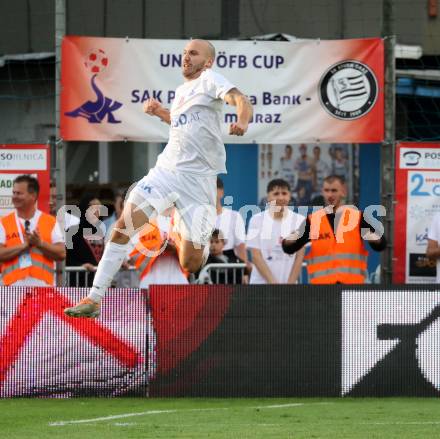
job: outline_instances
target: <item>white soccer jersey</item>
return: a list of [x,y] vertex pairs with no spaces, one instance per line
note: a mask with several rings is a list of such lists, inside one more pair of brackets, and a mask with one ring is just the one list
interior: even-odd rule
[[[438,212],[433,218],[428,234],[428,239],[430,239],[436,241],[440,246],[440,215]],[[440,259],[437,259],[436,268],[437,272],[436,277],[436,282],[440,284]]]
[[216,224],[216,228],[220,230],[226,241],[223,251],[233,249],[237,246],[245,242],[246,239],[245,226],[244,222],[239,212],[227,208],[223,208],[222,213],[217,215]]
[[[282,246],[282,240],[294,231],[298,229],[305,219],[305,217],[289,210],[286,216],[281,220],[275,220],[267,210],[251,217],[249,225],[247,244],[248,248],[254,248],[260,250],[265,261],[277,282],[286,284],[295,260],[295,254],[291,255],[284,253]],[[250,284],[267,284],[266,280],[260,273],[254,264],[250,279]]]
[[198,78],[186,82],[177,88],[170,115],[171,119],[169,140],[163,152],[158,157],[157,166],[175,171],[206,175],[213,175],[226,172],[225,163],[226,155],[221,133],[222,111],[223,99],[227,92],[236,87],[221,75],[207,68]]

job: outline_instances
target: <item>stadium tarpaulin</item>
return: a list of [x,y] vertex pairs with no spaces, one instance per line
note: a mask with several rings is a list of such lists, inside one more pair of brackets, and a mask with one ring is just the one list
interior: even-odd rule
[[[383,94],[384,70],[384,43],[380,38],[326,41],[320,40],[268,41],[214,41],[217,53],[214,69],[223,75],[249,97],[254,107],[254,117],[247,133],[243,138],[227,135],[228,124],[235,121],[235,109],[225,105],[223,115],[224,143],[235,143],[361,142],[368,143],[381,142],[384,137],[384,98]],[[185,40],[147,40],[67,36],[63,39],[62,53],[61,136],[66,140],[116,141],[123,140],[162,142],[168,139],[168,126],[144,114],[141,104],[150,97],[158,98],[165,107],[171,107],[176,87],[183,82],[180,66]],[[173,120],[172,124],[203,123],[203,120],[183,114]]]

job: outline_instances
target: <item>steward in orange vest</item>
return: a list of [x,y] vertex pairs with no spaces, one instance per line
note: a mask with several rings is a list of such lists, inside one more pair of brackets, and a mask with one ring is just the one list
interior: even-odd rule
[[[161,256],[170,256],[170,245],[176,253],[175,258],[180,271],[187,277],[187,273],[185,273],[178,263],[181,239],[179,235],[172,230],[172,221],[168,232],[163,237],[157,221],[150,221],[140,233],[138,242],[135,248],[130,255],[131,262],[134,264],[139,274],[140,282],[150,273],[153,266]],[[166,284],[168,283],[172,284],[177,282],[164,276],[163,280],[159,283]],[[166,221],[165,217],[161,218]]]
[[63,238],[55,217],[44,213],[36,209],[39,187],[38,181],[33,177],[25,175],[17,177],[14,181],[12,202],[17,209],[0,219],[0,256],[2,280],[5,285],[25,285],[33,286],[55,285],[55,261],[64,259],[66,253]]
[[328,207],[317,211],[308,216],[303,227],[299,227],[302,233],[294,230],[292,236],[283,240],[283,250],[289,254],[294,253],[311,241],[311,248],[309,254],[304,258],[308,263],[307,268],[310,283],[315,284],[359,284],[364,283],[368,276],[367,267],[367,261],[368,253],[365,247],[364,240],[368,240],[371,248],[376,251],[383,251],[386,247],[386,240],[384,236],[379,237],[372,226],[363,218],[362,212],[352,207],[340,205],[345,195],[345,184],[342,178],[338,176],[330,176],[324,179],[322,194]]
[[333,284],[337,283],[352,284],[364,283],[367,276],[367,261],[368,253],[361,238],[360,227],[361,212],[348,208],[342,208],[339,224],[332,227],[324,209],[308,216],[311,226],[311,250],[305,257],[308,263],[307,267],[309,282],[313,284]]

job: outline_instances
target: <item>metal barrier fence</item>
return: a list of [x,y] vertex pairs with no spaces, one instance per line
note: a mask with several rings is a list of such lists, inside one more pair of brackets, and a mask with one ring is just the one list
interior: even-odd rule
[[[219,284],[223,283],[230,284],[239,284],[243,283],[241,280],[245,273],[246,264],[242,263],[231,263],[227,264],[219,263],[214,264],[208,264],[202,269],[197,279],[191,283],[202,284]],[[375,272],[371,273],[364,283],[368,284],[380,284],[380,264]],[[308,284],[307,262],[303,261],[302,266],[298,280],[298,284]],[[228,282],[222,282],[222,277],[228,277]]]
[[199,275],[197,279],[194,283],[201,284],[241,284],[243,278],[245,274],[246,264],[244,263],[212,263],[207,265],[201,270]]
[[[89,287],[92,285],[95,272],[87,270],[81,266],[71,266],[69,267],[65,267],[62,279],[62,285],[58,286],[73,287]],[[120,269],[111,286],[122,288],[135,288],[139,287],[139,276],[135,267],[131,267],[124,269]]]
[[64,272],[62,278],[62,286],[70,287],[74,287],[80,284],[80,278],[83,277],[87,284],[91,280],[94,273],[88,270],[81,266],[74,266],[72,267],[65,267]]
[[[189,279],[191,284],[229,284],[233,285],[242,284],[246,268],[246,263],[213,263],[205,266],[200,272],[197,278],[192,274]],[[95,272],[86,270],[83,266],[77,266],[73,267],[65,267],[62,279],[62,284],[58,286],[72,287],[91,286]],[[134,267],[128,267],[130,268],[121,270],[112,285],[120,288],[135,288],[139,286],[139,280],[138,273]],[[375,272],[372,272],[366,280],[365,284],[380,284],[380,265]],[[302,267],[298,281],[298,284],[308,284],[307,267],[307,263],[303,261]]]
[[[246,263],[218,263],[216,264],[209,264],[204,267],[197,278],[193,277],[190,278],[190,283],[199,284],[241,284],[245,273]],[[91,286],[95,272],[87,270],[81,266],[65,267],[61,286],[72,287]],[[134,288],[139,286],[139,278],[137,270],[133,267],[129,267],[128,269],[120,270],[114,282],[114,286],[119,287]],[[121,277],[123,277],[124,282],[120,282]]]

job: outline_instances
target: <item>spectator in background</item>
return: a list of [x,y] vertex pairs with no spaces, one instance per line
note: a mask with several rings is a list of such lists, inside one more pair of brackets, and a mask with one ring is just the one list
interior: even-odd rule
[[268,178],[272,178],[272,171],[273,153],[273,145],[271,144],[267,144],[266,163],[268,167],[267,176]]
[[348,159],[344,150],[340,146],[336,146],[333,150],[332,161],[332,169],[331,171],[332,175],[336,175],[342,177],[346,182],[348,177]]
[[321,192],[322,187],[324,179],[331,174],[331,170],[329,164],[321,159],[321,149],[317,144],[313,149],[313,155],[314,177],[314,184],[312,198],[310,204],[313,206],[323,206],[325,202]]
[[314,179],[314,193],[320,194],[324,178],[330,175],[330,167],[326,162],[321,159],[321,149],[317,144],[313,149],[313,157]]
[[307,192],[306,187],[302,186],[300,186],[297,191],[296,205],[299,206],[308,206],[310,203],[310,196]]
[[426,253],[427,257],[432,260],[436,262],[436,282],[440,284],[440,213],[434,214],[428,233],[428,243]]
[[305,244],[311,241],[311,250],[306,257],[309,282],[313,284],[326,284],[347,283],[360,284],[365,282],[367,275],[367,252],[363,240],[367,240],[374,251],[383,251],[386,247],[386,241],[384,236],[380,236],[366,220],[360,211],[352,207],[342,205],[346,194],[345,181],[341,176],[331,175],[324,179],[322,191],[326,207],[315,212],[308,216],[298,228],[292,230],[292,234],[287,238],[283,240],[283,250],[288,254],[295,254],[298,250],[302,252]]
[[295,171],[294,173],[295,163],[293,157],[293,149],[291,145],[286,145],[284,151],[284,155],[280,159],[279,167],[275,174],[276,177],[283,179],[288,182],[291,188],[295,187]]
[[63,234],[54,216],[45,213],[36,208],[40,189],[37,179],[29,175],[21,175],[14,179],[12,200],[15,210],[0,219],[0,258],[3,284],[10,286],[55,286],[55,262],[64,260],[66,256]]
[[139,240],[130,256],[137,270],[140,281],[140,288],[147,288],[151,285],[168,284],[174,285],[181,284],[188,284],[187,273],[184,272],[179,262],[180,241],[180,237],[173,229],[173,217],[174,209],[169,212],[169,216],[159,215],[150,223],[146,225],[139,235]]
[[56,189],[55,182],[51,181],[50,190],[50,197],[49,204],[50,214],[56,217],[60,224],[66,232],[70,227],[78,225],[80,221],[78,217],[66,211],[64,214],[64,225],[61,224],[60,218],[57,217],[57,193]]
[[224,184],[220,177],[217,177],[217,196],[216,207],[217,211],[216,228],[220,230],[225,240],[225,245],[223,251],[231,260],[238,258],[245,263],[248,264],[248,271],[252,268],[248,260],[246,246],[245,242],[246,238],[245,225],[240,213],[229,208],[222,207],[222,200],[224,196]]
[[298,205],[307,205],[310,201],[313,190],[314,168],[313,160],[308,156],[307,148],[307,144],[301,144],[299,148],[300,153],[300,157],[296,160],[295,165],[295,170],[297,174],[298,179],[296,188]]
[[[236,255],[226,254],[224,253],[224,249],[226,242],[226,240],[219,229],[215,229],[212,234],[210,241],[210,254],[207,260],[207,264],[217,264],[238,263],[242,262]],[[241,270],[235,270],[235,277],[233,268],[227,268],[219,270],[211,270],[210,275],[211,284],[241,284],[243,276]],[[208,283],[203,279],[198,279],[202,283]]]
[[100,216],[100,212],[99,207],[101,203],[97,196],[93,193],[89,193],[84,195],[79,204],[79,209],[81,213],[80,221],[77,232],[72,237],[72,245],[67,252],[66,266],[83,267],[87,271],[86,275],[80,272],[78,278],[75,273],[69,273],[70,279],[69,285],[84,287],[90,287],[93,282],[94,273],[102,256],[104,247],[104,231],[102,222],[99,220]]
[[302,215],[292,212],[288,207],[291,196],[290,185],[283,179],[274,179],[267,185],[267,196],[268,204],[266,210],[252,217],[249,224],[247,244],[251,252],[254,266],[250,279],[250,284],[262,284],[297,283],[301,270],[304,254],[304,250],[299,251],[295,257],[284,253],[281,246],[283,238],[287,237],[293,229],[297,228],[305,219]]
[[117,219],[119,219],[122,213],[126,191],[123,189],[119,189],[115,191],[113,203],[114,210],[112,214],[102,222],[104,223],[106,236],[106,241],[109,239],[111,231]]

